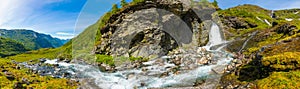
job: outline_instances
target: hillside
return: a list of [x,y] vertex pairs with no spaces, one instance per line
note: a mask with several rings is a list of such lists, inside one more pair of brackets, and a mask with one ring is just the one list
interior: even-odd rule
[[[190,81],[184,81],[183,76],[175,77],[173,81],[173,76],[180,75],[180,73],[192,70],[196,66],[192,63],[197,63],[196,67],[200,65],[198,68],[212,71],[211,76],[218,73],[222,76],[218,82],[213,81],[217,89],[283,89],[281,88],[295,89],[300,87],[300,77],[299,73],[300,65],[300,40],[300,9],[280,10],[273,11],[254,5],[241,5],[223,10],[218,9],[213,13],[207,13],[202,16],[212,15],[210,19],[214,19],[219,18],[216,24],[221,26],[226,42],[226,47],[221,51],[216,50],[209,52],[206,50],[214,50],[201,48],[210,42],[209,30],[211,30],[213,25],[204,19],[197,17],[196,12],[192,12],[188,6],[180,5],[183,3],[174,2],[178,0],[133,0],[136,2],[127,3],[120,8],[114,5],[112,9],[104,15],[94,24],[85,29],[83,32],[69,42],[62,46],[57,48],[50,48],[33,51],[18,55],[5,58],[5,59],[14,60],[18,62],[24,62],[31,61],[31,63],[40,62],[42,58],[59,59],[59,61],[69,61],[78,59],[98,67],[96,72],[91,68],[86,74],[92,71],[91,76],[104,74],[103,80],[100,84],[108,81],[109,85],[113,81],[117,84],[121,81],[112,79],[125,79],[119,84],[125,84],[132,79],[139,79],[143,74],[149,74],[153,73],[149,79],[158,79],[150,82],[171,80],[171,84],[163,86],[163,88],[187,86],[196,87],[203,87],[207,76],[192,78],[195,75],[207,74],[202,71],[190,72],[192,74],[182,74]],[[232,57],[233,60],[227,65],[221,68],[226,68],[220,73],[212,69],[206,69],[213,65],[218,65],[212,59],[222,57],[224,52],[226,57]],[[181,21],[187,25],[187,28],[192,28],[192,33],[188,35],[182,33],[190,31],[181,27],[183,23],[174,23]],[[64,84],[68,80],[48,78],[51,84],[64,82]],[[87,80],[83,80],[81,87],[90,87],[89,84],[98,83],[95,79],[92,83]],[[172,37],[166,29],[170,29],[177,34],[185,37],[180,38]],[[135,88],[143,88],[147,85],[143,79],[142,82],[137,82]],[[162,56],[166,58],[152,59],[158,61],[152,61],[154,66],[147,64],[143,64],[150,59]],[[127,69],[141,70],[139,72],[129,71],[124,71]],[[192,40],[188,39],[181,40],[189,36],[194,37]],[[159,71],[154,73],[150,70],[155,70],[157,65]],[[14,73],[20,73],[25,76],[24,72],[18,70]],[[45,76],[38,79],[34,78],[32,80],[44,80]],[[0,82],[0,87],[5,85],[4,82]],[[29,32],[27,36],[35,38]],[[168,63],[175,66],[168,66],[163,63]],[[117,71],[122,71],[119,75],[114,73]],[[40,82],[33,82],[34,86]],[[172,82],[181,82],[176,85]],[[37,39],[25,39],[34,41]],[[103,77],[95,77],[100,80]],[[2,61],[6,64],[11,62]],[[51,42],[40,42],[42,44]],[[149,76],[142,76],[145,79]],[[185,42],[187,46],[182,46]],[[167,77],[172,75],[172,79]],[[205,7],[204,10],[210,10]],[[37,47],[28,45],[30,47]],[[73,68],[70,70],[77,70]],[[114,78],[109,80],[112,76]]]
[[28,51],[22,44],[10,39],[5,38],[1,37],[0,38],[0,58],[3,57],[14,55],[26,52],[27,51]]
[[300,68],[299,64],[300,60],[299,52],[300,52],[299,46],[300,32],[300,20],[299,18],[300,14],[298,13],[299,9],[283,10],[272,11],[253,5],[243,5],[235,7],[224,10],[218,11],[224,25],[225,30],[225,34],[228,39],[234,40],[234,42],[228,45],[227,49],[233,52],[240,53],[244,56],[242,59],[243,64],[230,74],[223,76],[222,82],[223,88],[234,88],[231,86],[238,86],[253,85],[252,88],[268,89],[269,88],[278,89],[287,88],[291,89],[293,88],[300,87],[299,80],[297,80],[299,77],[298,73]]
[[34,50],[42,48],[54,48],[59,47],[63,45],[67,42],[67,40],[63,40],[56,38],[54,38],[49,35],[38,33],[30,30],[20,29],[8,30],[4,29],[0,29],[0,36],[3,37],[13,39],[21,43],[27,48],[31,50]]

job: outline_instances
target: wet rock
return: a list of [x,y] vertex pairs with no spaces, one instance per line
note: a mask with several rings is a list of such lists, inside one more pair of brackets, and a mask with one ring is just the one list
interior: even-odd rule
[[142,82],[140,85],[143,87],[144,86],[146,86],[146,83]]
[[12,72],[10,72],[6,71],[5,73],[4,71],[5,77],[11,81],[12,81],[16,78],[15,77]]
[[22,82],[23,84],[27,84],[27,85],[31,84],[29,80],[26,78],[22,78]]
[[227,26],[235,29],[244,29],[257,27],[258,25],[250,23],[247,22],[237,17],[233,16],[228,16],[224,17],[224,18],[222,22]]
[[143,67],[142,70],[144,72],[146,72],[148,69],[145,67]]
[[49,59],[45,59],[43,58],[38,60],[42,63],[43,63],[47,61]]
[[24,83],[18,82],[14,84],[14,89],[25,89],[25,86],[24,88],[23,84]]
[[20,70],[22,67],[19,65],[18,64],[15,68],[15,69]]
[[208,60],[209,61],[206,57],[202,57],[201,59],[196,62],[200,65],[204,65],[203,64],[205,65],[208,64]]
[[66,59],[62,62],[69,63],[72,61],[70,59]]
[[100,70],[100,71],[107,72],[111,72],[115,71],[115,68],[106,64],[103,63],[98,65]]
[[130,79],[135,77],[135,73],[131,73],[127,75],[126,78],[126,79]]

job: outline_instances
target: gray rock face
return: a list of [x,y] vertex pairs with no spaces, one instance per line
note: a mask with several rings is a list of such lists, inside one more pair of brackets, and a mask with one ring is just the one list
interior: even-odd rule
[[151,29],[153,30],[146,30],[135,36],[140,36],[134,38],[140,38],[142,39],[132,40],[129,49],[130,56],[131,55],[135,57],[148,57],[150,56],[155,57],[165,55],[170,51],[178,46],[176,42],[171,36],[164,32],[160,30]]
[[[187,47],[203,46],[207,44],[208,38],[209,28],[203,28],[202,20],[206,20],[212,17],[208,15],[213,11],[200,11],[204,8],[196,7],[191,7],[191,2],[188,0],[148,0],[144,3],[140,4],[136,6],[129,7],[113,16],[110,20],[107,26],[101,30],[102,37],[101,38],[101,44],[96,46],[95,52],[101,54],[130,57],[130,56],[137,57],[143,57],[154,58],[162,56],[167,54],[175,48],[184,46]],[[201,19],[205,17],[209,18]]]
[[[124,21],[116,26],[118,26],[116,32],[111,36],[110,41],[106,42],[107,43],[103,45],[107,45],[112,44],[107,48],[101,50],[105,50],[116,56],[128,56],[130,55],[136,57],[156,57],[160,56],[165,55],[170,51],[175,48],[179,45],[185,43],[191,43],[192,33],[189,27],[185,25],[185,23],[177,16],[165,10],[153,8],[149,9],[141,10],[127,16],[122,20]],[[100,46],[104,48],[104,46]]]

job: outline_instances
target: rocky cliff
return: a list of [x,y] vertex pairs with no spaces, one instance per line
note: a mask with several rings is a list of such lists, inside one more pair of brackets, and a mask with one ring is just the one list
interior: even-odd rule
[[208,29],[211,27],[207,24],[213,21],[211,13],[215,12],[215,8],[211,7],[205,7],[200,5],[192,7],[193,2],[186,0],[187,1],[175,0],[162,0],[164,1],[156,0],[146,0],[137,4],[131,5],[124,7],[117,13],[111,16],[106,25],[100,28],[101,36],[100,43],[96,49],[96,53],[99,54],[121,56],[148,57],[158,57],[167,54],[174,49],[185,46],[203,46],[207,44],[208,40]]

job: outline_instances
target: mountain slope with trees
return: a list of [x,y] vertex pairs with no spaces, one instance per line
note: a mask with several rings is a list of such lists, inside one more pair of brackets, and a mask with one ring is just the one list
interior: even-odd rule
[[27,51],[29,50],[25,48],[24,45],[23,45],[20,43],[13,40],[1,37],[0,38],[0,58],[3,57],[14,55],[21,53],[23,53]]
[[54,48],[59,47],[65,44],[68,40],[63,40],[56,38],[54,38],[49,35],[38,33],[30,30],[20,29],[8,30],[4,29],[0,29],[0,36],[3,37],[12,39],[21,43],[27,48],[31,50],[36,50],[42,48]]

